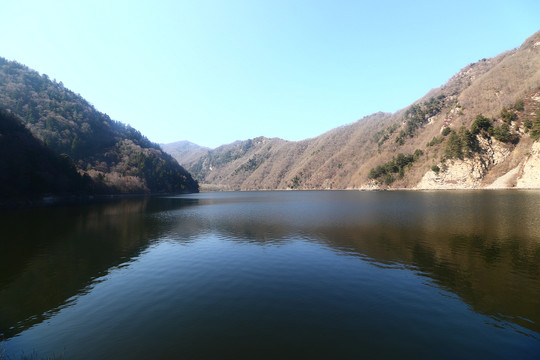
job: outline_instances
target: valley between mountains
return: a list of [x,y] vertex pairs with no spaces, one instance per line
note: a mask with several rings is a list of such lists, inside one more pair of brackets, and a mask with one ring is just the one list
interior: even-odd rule
[[230,190],[286,190],[339,189],[364,190],[393,189],[477,189],[540,188],[540,35],[540,30],[517,48],[466,66],[440,87],[430,90],[426,95],[409,106],[394,113],[378,112],[310,139],[293,141],[261,136],[210,149],[185,141],[160,145],[152,142],[136,129],[112,119],[62,84],[19,63],[0,58],[0,147],[3,155],[0,161],[0,203],[32,201],[51,195],[81,195],[144,194],[194,192]]

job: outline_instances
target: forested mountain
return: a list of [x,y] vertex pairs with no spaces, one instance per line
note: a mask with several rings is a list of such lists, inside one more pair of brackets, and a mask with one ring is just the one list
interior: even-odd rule
[[377,113],[351,124],[334,129],[315,138],[295,142],[261,137],[218,147],[203,154],[198,150],[190,161],[179,160],[199,182],[213,188],[239,190],[278,189],[307,189],[450,188],[509,188],[540,188],[540,142],[536,141],[540,136],[540,31],[525,41],[520,47],[490,59],[483,59],[462,69],[444,85],[431,91],[410,106],[393,114]]
[[36,199],[46,193],[65,194],[76,194],[87,193],[93,190],[94,183],[88,176],[84,177],[78,173],[72,160],[66,156],[59,156],[34,137],[14,115],[0,110],[0,162],[0,202],[15,201],[22,198],[30,200]]
[[[107,115],[98,111],[79,95],[65,88],[62,83],[50,80],[46,75],[42,75],[16,62],[0,58],[0,108],[9,113],[23,123],[33,136],[41,141],[48,149],[64,158],[71,159],[78,172],[89,176],[97,186],[100,192],[115,193],[198,192],[198,184],[185,169],[178,164],[171,156],[163,152],[157,144],[151,142],[138,131],[131,127],[110,119]],[[25,150],[6,149],[2,156],[15,156],[17,151]],[[24,161],[24,157],[19,157],[19,161]]]

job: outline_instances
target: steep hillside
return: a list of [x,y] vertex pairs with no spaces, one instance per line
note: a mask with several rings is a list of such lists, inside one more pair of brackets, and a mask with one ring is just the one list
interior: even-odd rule
[[0,107],[14,115],[29,129],[32,134],[56,154],[64,154],[73,160],[76,167],[81,173],[87,174],[107,192],[120,193],[134,193],[198,191],[198,185],[187,171],[183,168],[169,155],[163,152],[158,145],[151,142],[138,131],[121,123],[112,120],[105,114],[98,111],[80,96],[65,88],[61,82],[51,81],[46,75],[42,75],[18,63],[0,58]]
[[0,204],[6,204],[36,200],[48,193],[63,194],[83,194],[92,190],[95,185],[89,178],[81,176],[77,171],[72,161],[67,156],[59,156],[45,146],[26,129],[14,115],[0,110],[0,151],[1,155],[0,162]]
[[[390,118],[390,114],[378,113],[365,118],[359,122],[335,129],[316,138],[295,142],[274,138],[270,139],[263,137],[228,144],[209,151],[202,157],[186,166],[202,184],[210,185],[212,189],[238,190],[287,189],[340,188],[341,177],[357,167],[359,162],[369,158],[369,141],[364,141],[366,134],[359,130],[364,129],[373,132],[385,124]],[[334,179],[327,175],[336,171],[339,170]],[[354,159],[349,161],[344,159]]]
[[261,137],[222,146],[210,151],[185,165],[202,184],[210,185],[214,188],[244,190],[267,189],[362,189],[393,188],[443,188],[518,187],[540,187],[540,181],[532,175],[540,171],[540,148],[535,142],[540,134],[540,118],[537,114],[540,108],[540,31],[525,41],[521,47],[504,53],[492,59],[483,59],[462,69],[444,85],[431,91],[409,107],[393,114],[379,113],[368,116],[352,124],[340,127],[312,139],[296,142]]

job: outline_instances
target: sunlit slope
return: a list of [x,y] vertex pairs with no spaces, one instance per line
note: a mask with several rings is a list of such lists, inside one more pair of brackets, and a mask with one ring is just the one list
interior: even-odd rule
[[442,86],[431,90],[423,97],[410,106],[393,114],[376,113],[351,124],[334,129],[315,138],[296,142],[261,137],[233,143],[200,153],[191,162],[180,162],[202,183],[221,189],[249,190],[266,189],[335,189],[414,188],[540,187],[540,179],[536,179],[533,174],[540,169],[540,145],[534,143],[540,134],[540,31],[525,41],[521,47],[505,52],[494,58],[481,60],[465,67]]

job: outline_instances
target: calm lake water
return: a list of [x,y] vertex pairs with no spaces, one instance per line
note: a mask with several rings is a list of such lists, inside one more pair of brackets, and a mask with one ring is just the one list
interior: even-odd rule
[[124,200],[78,207],[39,209],[0,213],[0,358],[16,359],[28,354],[37,359],[49,356],[70,359],[283,359],[392,358],[540,358],[540,192],[529,191],[439,192],[288,192],[214,193]]

